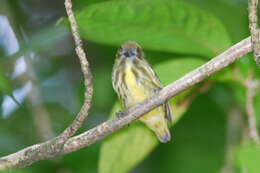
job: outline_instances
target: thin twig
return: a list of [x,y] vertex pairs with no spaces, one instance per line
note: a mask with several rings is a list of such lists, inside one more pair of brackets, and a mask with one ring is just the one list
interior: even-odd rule
[[65,141],[75,134],[77,130],[81,127],[85,119],[88,115],[89,109],[91,108],[91,104],[93,92],[92,75],[91,71],[90,70],[89,64],[87,60],[86,55],[82,47],[82,42],[79,35],[76,20],[72,10],[72,4],[71,0],[65,0],[65,6],[68,17],[68,19],[70,23],[72,33],[75,43],[75,49],[80,61],[81,67],[83,73],[84,79],[85,90],[84,97],[85,95],[84,103],[79,112],[77,116],[69,127],[65,129],[61,135],[63,139],[63,141]]
[[249,131],[249,135],[252,140],[258,144],[260,144],[259,134],[258,133],[256,117],[253,104],[253,101],[256,94],[256,91],[260,85],[260,84],[259,80],[254,80],[253,77],[253,73],[251,72],[249,72],[248,77],[245,84],[246,88],[246,110],[248,118]]
[[[65,8],[68,16],[68,20],[70,24],[71,28],[72,35],[75,43],[75,51],[79,58],[82,72],[84,77],[85,92],[84,95],[84,102],[79,112],[76,117],[70,125],[57,137],[52,140],[48,147],[51,149],[51,155],[59,155],[59,154],[62,150],[66,141],[72,137],[83,124],[84,121],[89,114],[89,111],[91,107],[93,92],[92,74],[90,70],[89,64],[87,60],[86,55],[84,51],[82,46],[82,42],[78,31],[78,27],[76,21],[72,8],[72,4],[71,0],[65,0]],[[45,157],[45,153],[41,153],[41,157]],[[32,156],[36,154],[38,155],[38,153],[34,153],[34,152],[33,151]]]
[[9,168],[24,167],[33,163],[40,160],[44,160],[68,153],[78,150],[83,147],[88,146],[95,143],[99,140],[108,135],[116,131],[135,120],[141,117],[143,114],[160,105],[169,99],[189,88],[202,81],[209,76],[218,71],[231,64],[242,56],[252,51],[252,45],[249,36],[224,52],[203,65],[182,77],[178,80],[172,83],[165,87],[155,96],[147,100],[141,104],[137,106],[130,109],[123,113],[125,116],[122,118],[117,117],[107,121],[77,136],[71,138],[66,142],[61,151],[62,152],[57,153],[53,152],[53,148],[51,148],[53,140],[31,146],[21,150],[17,152],[4,157],[0,158],[0,170],[8,169]]
[[257,22],[258,20],[257,16],[257,12],[258,0],[248,0],[249,16],[249,27],[251,35],[251,40],[253,45],[253,49],[256,63],[257,63],[260,68],[260,37],[260,32],[258,28]]

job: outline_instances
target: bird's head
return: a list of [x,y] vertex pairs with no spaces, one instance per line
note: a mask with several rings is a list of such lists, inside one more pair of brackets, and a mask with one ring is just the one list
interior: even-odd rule
[[137,58],[142,59],[143,57],[143,52],[141,48],[138,43],[137,43],[133,41],[126,41],[126,42],[122,44],[120,48],[118,50],[117,54],[118,58],[132,59],[136,59]]

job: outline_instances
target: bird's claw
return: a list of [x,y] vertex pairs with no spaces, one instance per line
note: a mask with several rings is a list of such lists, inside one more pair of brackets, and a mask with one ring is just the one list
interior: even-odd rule
[[124,112],[118,111],[120,112],[116,112],[116,117],[119,118],[123,118],[124,116]]

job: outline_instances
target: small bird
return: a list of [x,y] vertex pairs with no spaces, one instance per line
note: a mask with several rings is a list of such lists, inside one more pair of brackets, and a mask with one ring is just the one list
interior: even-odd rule
[[[132,41],[127,41],[121,45],[117,52],[115,63],[113,68],[112,77],[112,83],[113,87],[126,109],[137,105],[147,99],[153,96],[160,91],[163,86],[160,81],[153,69],[145,59],[144,54],[140,46],[136,42]],[[172,117],[170,107],[167,101],[164,104],[152,110],[141,117],[140,121],[146,124],[150,129],[154,131],[159,140],[164,143],[170,141],[171,135],[169,131],[168,124],[172,122]]]

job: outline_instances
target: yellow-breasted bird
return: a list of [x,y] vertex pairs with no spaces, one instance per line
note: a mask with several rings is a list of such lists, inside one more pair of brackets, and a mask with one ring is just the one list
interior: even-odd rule
[[[112,82],[114,90],[116,91],[120,100],[124,103],[125,108],[129,108],[135,106],[140,103],[156,94],[163,87],[158,77],[144,57],[144,54],[140,46],[136,42],[128,41],[123,43],[117,52],[117,57],[113,68],[112,77]],[[168,124],[172,122],[172,117],[170,107],[166,101],[163,105],[156,108],[147,113],[140,118],[141,121],[145,123],[148,127],[154,131],[160,141],[164,143],[170,141],[171,135],[169,131]]]

